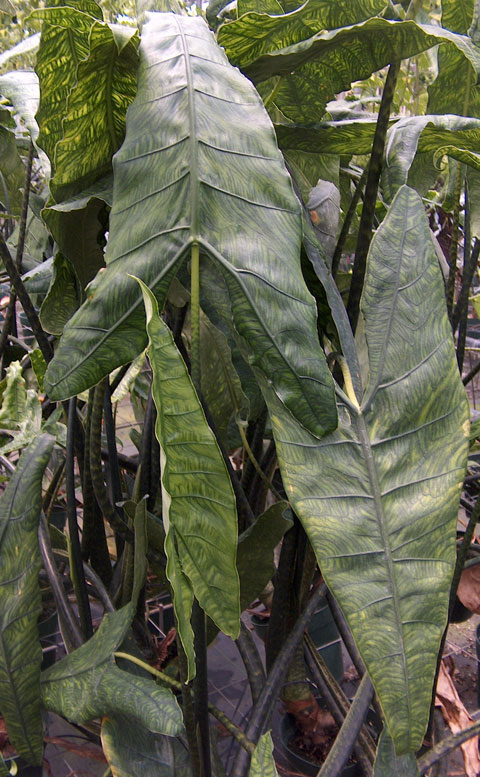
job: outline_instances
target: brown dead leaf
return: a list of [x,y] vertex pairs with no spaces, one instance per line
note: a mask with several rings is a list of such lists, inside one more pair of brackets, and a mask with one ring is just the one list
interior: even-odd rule
[[[436,694],[435,704],[440,707],[444,719],[452,733],[457,733],[471,725],[474,721],[465,708],[457,692],[450,674],[443,660],[441,661]],[[461,745],[465,766],[465,772],[468,777],[476,777],[480,772],[480,759],[478,753],[478,737],[474,737]]]
[[457,596],[464,606],[476,613],[480,615],[480,566],[479,564],[463,569],[457,591]]
[[71,742],[62,737],[46,736],[45,739],[46,743],[55,745],[74,754],[107,764],[107,760],[104,755],[102,749],[92,744],[85,742]]

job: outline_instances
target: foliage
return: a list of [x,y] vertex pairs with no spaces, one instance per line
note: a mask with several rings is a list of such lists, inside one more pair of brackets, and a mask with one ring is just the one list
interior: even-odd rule
[[[368,702],[374,688],[384,728],[377,747],[352,708],[343,732],[367,774],[420,773],[417,757],[428,723],[439,650],[477,514],[456,557],[455,532],[469,449],[469,408],[461,377],[468,320],[468,300],[480,249],[475,193],[480,165],[477,96],[480,60],[473,0],[442,2],[443,24],[438,9],[376,0],[309,0],[301,6],[286,0],[210,4],[207,13],[179,2],[138,3],[138,30],[132,8],[91,0],[17,5],[22,31],[8,23],[2,33],[0,131],[0,244],[5,300],[1,330],[0,463],[8,481],[0,502],[2,692],[0,706],[13,746],[32,764],[43,758],[42,708],[98,732],[113,775],[222,775],[209,710],[237,741],[233,777],[276,775],[268,721],[279,692],[312,716],[297,714],[299,726],[323,717],[306,677],[326,693],[334,718],[349,708],[321,663],[297,646],[320,591],[312,584],[319,573],[328,586],[333,612],[353,660],[365,674],[361,690]],[[252,712],[242,729],[209,704],[206,646],[219,629],[237,641],[252,691]],[[41,549],[43,594],[57,610],[68,655],[41,673],[37,627]],[[341,203],[341,227],[333,256],[318,225],[323,214],[308,196],[320,177]],[[239,615],[259,596],[268,608],[267,675]],[[177,640],[158,644],[148,632],[148,601],[167,594],[172,600]],[[127,456],[119,450],[117,411],[128,403],[142,431],[132,434],[139,456]],[[359,326],[346,313],[350,284],[363,288]],[[53,527],[54,508],[66,506],[66,533]],[[105,615],[95,631],[90,600],[101,601]],[[335,754],[320,772],[333,777],[341,767]],[[73,587],[77,611],[64,595],[64,574]],[[465,73],[465,94],[451,73]],[[463,259],[461,282],[455,285],[458,258]]]

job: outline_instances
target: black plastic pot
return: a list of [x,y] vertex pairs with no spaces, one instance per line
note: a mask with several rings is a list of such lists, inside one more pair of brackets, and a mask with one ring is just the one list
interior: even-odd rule
[[[280,736],[283,748],[285,760],[286,758],[292,771],[310,777],[316,777],[320,768],[320,765],[309,760],[290,748],[290,743],[297,733],[297,729],[294,716],[288,713],[283,716],[280,723]],[[362,772],[356,764],[347,764],[341,772],[339,777],[361,777]]]

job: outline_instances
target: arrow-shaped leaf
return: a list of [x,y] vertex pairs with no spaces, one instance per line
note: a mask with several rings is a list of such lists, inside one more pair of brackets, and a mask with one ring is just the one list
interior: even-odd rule
[[235,497],[225,463],[215,438],[207,423],[201,406],[184,362],[174,343],[171,332],[159,316],[155,296],[142,284],[147,320],[149,343],[147,351],[153,371],[153,397],[157,408],[156,435],[160,445],[162,465],[162,515],[166,533],[167,575],[174,590],[174,606],[180,634],[189,662],[189,673],[194,675],[193,635],[189,621],[194,594],[200,605],[222,631],[234,638],[238,637],[240,612],[239,601],[239,582],[235,563],[237,546],[237,522]]
[[38,573],[41,566],[41,560],[37,537],[38,525],[42,504],[41,482],[55,440],[47,434],[35,439],[23,454],[1,498],[0,507],[0,709],[5,719],[9,738],[20,755],[32,764],[41,764],[43,751],[43,727],[40,709],[40,668],[42,660],[42,653],[39,641],[36,620],[41,611],[41,598],[38,583]]
[[228,288],[238,340],[260,380],[266,381],[300,422],[319,436],[336,425],[333,386],[317,337],[315,304],[302,279],[299,260],[301,229],[299,207],[273,136],[271,124],[253,86],[229,63],[202,19],[168,14],[151,14],[143,29],[137,95],[128,112],[126,140],[114,160],[114,197],[106,257],[107,269],[91,284],[90,298],[66,326],[63,339],[46,375],[50,396],[68,396],[91,386],[115,367],[133,359],[145,346],[145,320],[138,285],[126,272],[139,276],[162,302],[168,285],[196,243],[202,256],[211,257],[223,275]]
[[469,408],[458,371],[450,328],[446,313],[443,284],[421,199],[411,188],[401,187],[371,245],[362,302],[369,361],[369,381],[364,396],[339,399],[339,429],[319,442],[305,432],[274,401],[270,402],[272,423],[286,491],[314,546],[323,575],[337,598],[351,628],[383,708],[398,756],[419,749],[427,723],[438,650],[446,622],[450,584],[455,560],[455,535],[458,505],[468,449]]

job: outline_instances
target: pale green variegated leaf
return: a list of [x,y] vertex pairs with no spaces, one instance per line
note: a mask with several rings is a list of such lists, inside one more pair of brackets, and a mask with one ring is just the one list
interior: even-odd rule
[[[136,30],[128,27],[97,22],[90,28],[88,57],[78,64],[75,83],[67,97],[66,109],[63,121],[63,133],[55,148],[55,174],[51,182],[51,190],[57,202],[82,190],[110,172],[112,157],[124,140],[126,112],[135,95],[139,37]],[[58,9],[47,9],[41,12],[41,16],[47,23],[51,17],[58,19],[57,28],[69,32],[76,19],[74,14],[59,15]]]
[[22,367],[19,361],[14,361],[7,367],[6,374],[6,387],[2,399],[2,403],[0,409],[0,428],[4,428],[11,429],[16,427],[23,419],[27,403],[27,392]]
[[[90,186],[69,198],[63,200],[59,203],[53,203],[49,205],[48,210],[60,213],[65,213],[77,210],[82,210],[87,207],[92,199],[97,199],[102,201],[111,207],[113,202],[113,175],[109,174],[94,183]],[[45,219],[46,211],[43,210],[43,215]]]
[[306,39],[320,30],[329,30],[351,25],[377,15],[385,8],[385,0],[327,0],[308,0],[290,13],[282,14],[281,6],[278,10],[260,12],[258,6],[246,13],[241,5],[238,19],[224,24],[218,31],[218,41],[235,60],[235,64],[251,62],[266,54],[283,49]]
[[184,362],[174,343],[171,332],[159,316],[154,295],[142,283],[142,289],[147,315],[147,330],[149,341],[147,352],[153,371],[153,396],[157,410],[156,435],[160,445],[162,466],[162,516],[166,532],[167,574],[174,590],[174,606],[179,624],[179,632],[189,660],[189,676],[194,674],[193,651],[190,625],[182,629],[182,621],[188,620],[191,607],[191,592],[204,610],[223,632],[236,639],[239,629],[239,582],[235,564],[237,544],[237,521],[235,496],[222,454],[206,419]]
[[249,777],[278,777],[278,775],[273,755],[273,744],[271,732],[265,732],[260,738],[251,759]]
[[[279,146],[284,151],[301,151],[313,154],[338,155],[370,154],[376,126],[376,120],[362,118],[320,122],[314,127],[308,127],[292,124],[276,124],[275,129]],[[390,123],[394,126],[396,119]]]
[[[25,401],[22,412],[21,417],[9,425],[5,419],[1,422],[13,439],[0,446],[0,454],[5,455],[13,451],[19,450],[28,446],[32,440],[36,438],[41,431],[42,423],[42,410],[40,401],[37,393],[34,389],[30,389],[25,392]],[[23,393],[20,388],[20,396]]]
[[260,515],[256,520],[239,538],[237,554],[237,565],[240,581],[240,606],[242,613],[259,596],[275,572],[274,555],[274,549],[281,541],[285,532],[289,530],[293,524],[292,512],[286,502],[277,502]]
[[289,169],[290,173],[298,186],[304,202],[307,203],[311,189],[316,185],[319,179],[329,181],[339,187],[340,165],[340,158],[338,155],[326,154],[320,154],[308,151],[284,150],[283,154]]
[[[40,86],[40,102],[36,117],[40,131],[37,141],[47,154],[54,172],[56,143],[63,137],[62,123],[66,114],[67,100],[77,78],[76,72],[79,62],[87,58],[89,51],[89,32],[98,19],[102,19],[102,12],[94,0],[53,0],[48,11],[48,19],[42,26],[41,40],[36,62],[36,70]],[[32,12],[33,18],[41,18],[46,9],[38,9]],[[68,29],[64,26],[67,19],[70,25]]]
[[382,176],[382,189],[385,200],[390,202],[399,187],[407,182],[410,169],[417,154],[428,154],[434,165],[438,156],[449,155],[474,167],[478,166],[479,161],[475,152],[480,146],[480,119],[446,114],[436,116],[432,115],[404,117],[388,130],[385,151],[385,164]]
[[1,53],[0,56],[0,68],[8,61],[17,57],[38,49],[40,42],[40,33],[35,33],[24,39],[8,50]]
[[133,602],[121,609],[105,616],[97,632],[87,642],[41,674],[41,696],[44,707],[65,717],[75,723],[84,723],[101,716],[122,715],[154,732],[173,736],[181,732],[183,723],[181,711],[171,691],[158,685],[149,678],[137,676],[116,667],[113,655],[126,636],[135,612],[135,604]]
[[258,376],[271,384],[280,399],[305,427],[320,435],[336,425],[331,377],[317,339],[315,305],[304,284],[299,261],[301,230],[299,207],[273,137],[271,124],[254,88],[227,60],[202,19],[163,14],[151,14],[142,34],[138,93],[128,112],[126,141],[114,159],[114,196],[106,258],[107,267],[89,288],[89,299],[67,325],[61,343],[47,372],[46,381],[51,398],[71,395],[97,383],[102,376],[135,357],[145,346],[144,314],[137,284],[127,273],[141,277],[162,303],[168,286],[195,243],[200,247],[201,260],[210,256],[225,279],[230,298],[234,326],[243,351]]
[[466,177],[468,188],[470,215],[470,224],[471,234],[476,237],[480,237],[480,173],[472,168],[469,168],[466,173]]
[[15,131],[15,122],[9,110],[2,106],[0,111],[0,206],[4,213],[19,215],[22,202],[22,188],[24,184],[25,172],[21,158],[17,150]]
[[16,112],[23,122],[29,131],[33,140],[36,141],[38,134],[38,126],[35,117],[39,101],[39,88],[38,77],[33,71],[21,70],[16,70],[5,74],[0,75],[0,93],[10,101]]
[[438,162],[445,156],[451,157],[451,158],[476,170],[480,170],[480,154],[474,152],[468,149],[459,148],[455,145],[445,145],[447,146],[440,147],[434,155],[433,161],[438,165]]
[[285,10],[280,0],[238,0],[237,5],[237,17],[240,17],[249,12],[255,12],[259,14],[267,14],[280,15],[284,14]]
[[50,287],[40,309],[40,321],[45,331],[52,334],[60,335],[65,325],[69,319],[78,308],[82,300],[82,290],[72,265],[61,253],[56,253],[53,264],[53,272]]
[[393,741],[385,727],[378,741],[377,749],[374,767],[374,773],[373,777],[420,777],[419,771],[416,759],[413,753],[397,757],[394,750]]
[[35,440],[23,454],[0,500],[0,710],[5,719],[9,738],[20,755],[32,764],[41,764],[43,751],[43,727],[40,709],[40,668],[42,660],[42,653],[38,637],[36,620],[41,611],[41,600],[38,578],[41,562],[37,536],[39,519],[42,506],[42,479],[53,445],[53,438],[48,435],[43,435]]
[[22,279],[25,287],[29,294],[46,294],[51,283],[53,272],[53,264],[54,258],[52,257],[38,264],[22,276]]
[[125,375],[118,385],[111,397],[111,402],[119,402],[126,397],[137,377],[140,373],[144,365],[146,356],[145,352],[142,352],[132,363]]
[[190,757],[188,751],[178,739],[164,736],[155,736],[145,728],[123,717],[115,717],[103,719],[101,734],[103,749],[114,777],[191,777]]
[[[394,21],[375,17],[358,24],[329,31],[321,30],[310,32],[311,37],[298,43],[264,55],[255,60],[236,53],[236,48],[232,44],[226,50],[230,60],[236,65],[256,84],[271,78],[267,88],[275,88],[274,105],[290,120],[300,122],[314,122],[322,119],[327,101],[337,93],[350,88],[352,82],[367,78],[374,72],[396,60],[410,57],[438,44],[452,48],[468,62],[475,84],[480,68],[480,52],[469,38],[431,25],[418,24],[413,21]],[[274,81],[273,76],[281,77],[281,82]]]
[[438,649],[446,623],[450,585],[455,559],[455,536],[458,506],[468,449],[469,407],[457,368],[451,332],[445,309],[444,288],[422,201],[414,191],[404,186],[398,191],[387,216],[374,237],[369,253],[362,304],[369,361],[369,381],[363,396],[347,398],[339,392],[339,428],[320,442],[301,429],[284,411],[272,395],[270,401],[271,419],[286,492],[314,547],[322,573],[343,610],[378,695],[398,755],[416,751],[421,744],[428,719]]
[[43,392],[43,379],[46,371],[47,365],[46,361],[40,349],[38,347],[29,353],[31,364],[37,380],[40,392]]

